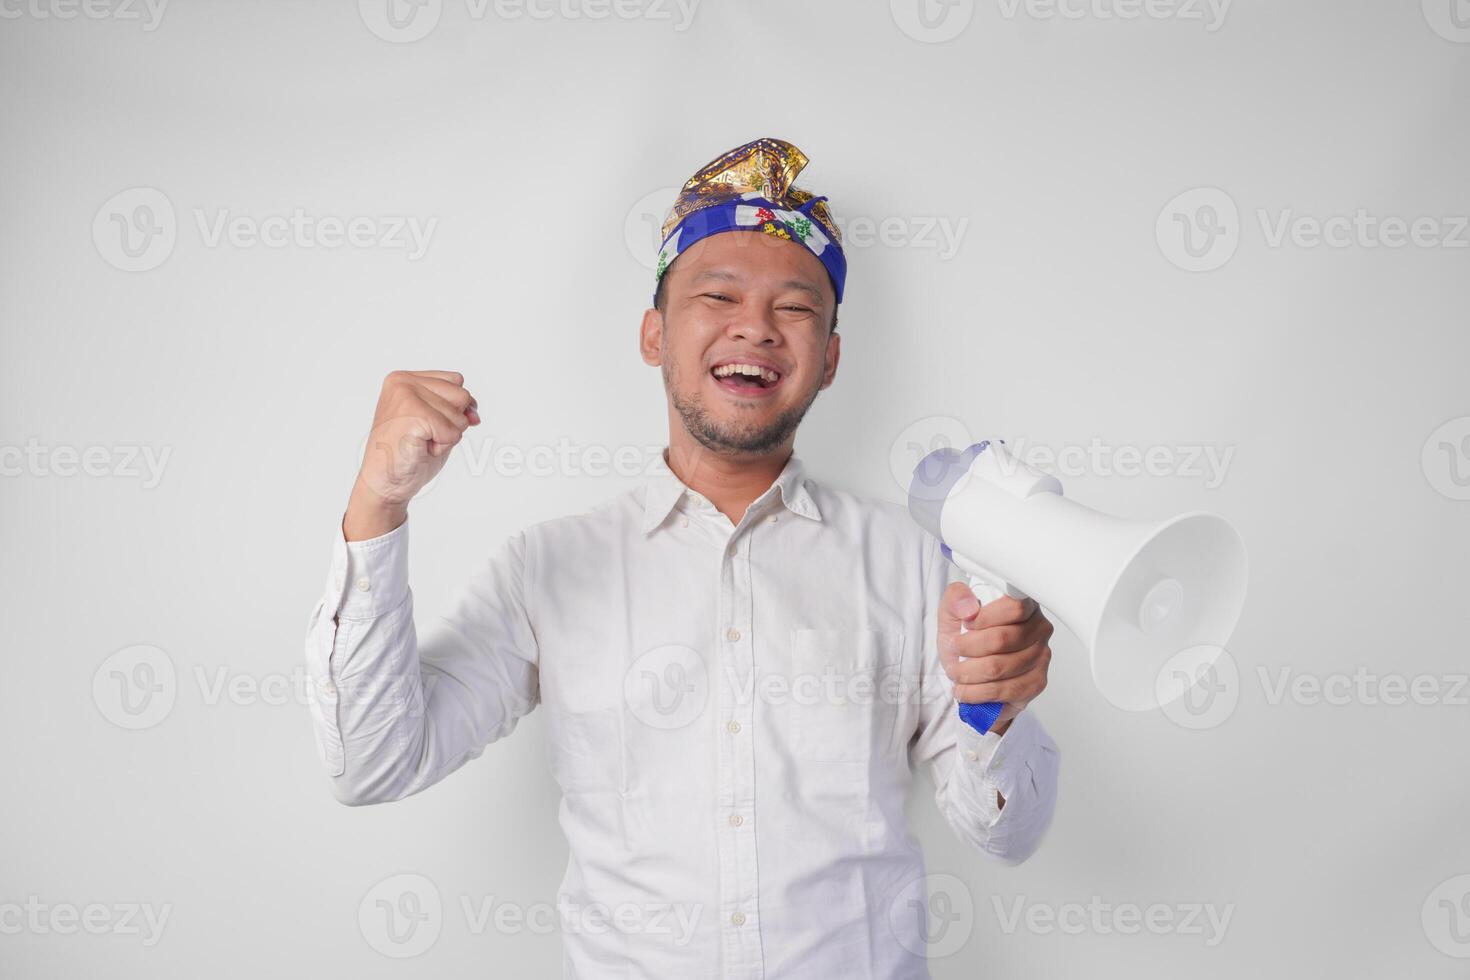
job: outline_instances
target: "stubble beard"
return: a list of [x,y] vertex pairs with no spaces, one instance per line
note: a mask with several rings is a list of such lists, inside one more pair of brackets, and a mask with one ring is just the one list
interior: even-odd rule
[[676,371],[665,358],[662,368],[663,379],[672,404],[689,434],[705,448],[716,453],[726,455],[767,453],[782,445],[796,431],[820,390],[816,387],[803,402],[785,411],[764,426],[722,424],[712,417],[698,391],[687,397],[681,395]]

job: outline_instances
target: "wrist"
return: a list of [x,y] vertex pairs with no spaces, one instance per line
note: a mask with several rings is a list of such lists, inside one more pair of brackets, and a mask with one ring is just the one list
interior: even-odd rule
[[358,479],[354,485],[342,523],[342,531],[346,541],[359,541],[379,537],[396,529],[406,521],[408,509],[407,503],[390,501],[375,493]]

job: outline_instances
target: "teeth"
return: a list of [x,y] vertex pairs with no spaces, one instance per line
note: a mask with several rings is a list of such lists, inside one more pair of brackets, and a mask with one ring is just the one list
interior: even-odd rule
[[752,364],[733,363],[716,367],[712,373],[717,377],[726,377],[736,374],[762,378],[767,384],[774,384],[779,377],[779,373]]

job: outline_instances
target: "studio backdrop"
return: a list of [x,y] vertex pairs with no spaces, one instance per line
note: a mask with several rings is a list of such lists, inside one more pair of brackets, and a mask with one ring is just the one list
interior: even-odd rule
[[333,3],[0,0],[0,658],[0,977],[557,977],[562,959],[554,896],[566,861],[541,712],[442,784],[389,806],[344,807],[333,798],[312,736],[303,641],[385,374],[397,368],[462,371],[484,418],[413,507],[412,581],[421,632],[506,535],[633,488],[667,440],[663,383],[636,351],[663,219],[681,180],[721,150],[769,134],[801,146],[842,230],[850,263],[837,382],[817,398],[796,450],[822,482],[897,502],[924,453],[997,437],[1092,509],[1143,520],[1199,509],[1227,516],[1249,552],[1249,596],[1229,647],[1189,696],[1160,711],[1125,712],[1097,694],[1080,638],[1059,628],[1048,691],[1032,706],[1062,751],[1057,815],[1038,853],[1017,867],[988,860],[954,838],[921,775],[909,808],[924,854],[934,977],[1462,977],[1470,967],[1470,665],[1470,358],[1469,9],[1462,0],[1390,3],[1283,0],[902,0],[868,3],[701,0],[339,0]]

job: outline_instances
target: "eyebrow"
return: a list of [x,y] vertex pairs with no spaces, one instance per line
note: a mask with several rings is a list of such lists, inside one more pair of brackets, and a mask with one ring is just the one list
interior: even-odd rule
[[[696,284],[704,281],[713,280],[725,282],[739,281],[742,277],[728,270],[715,268],[703,270],[695,274],[691,281]],[[820,303],[823,297],[819,287],[807,280],[789,279],[779,284],[779,288],[799,290],[810,295],[814,301]]]

